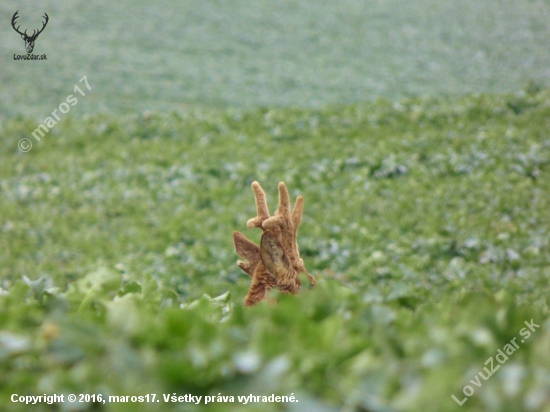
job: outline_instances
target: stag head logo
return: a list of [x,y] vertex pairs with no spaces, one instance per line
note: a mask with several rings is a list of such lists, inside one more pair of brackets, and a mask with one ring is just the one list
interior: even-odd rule
[[16,32],[20,34],[22,38],[25,42],[25,47],[28,54],[32,53],[34,48],[35,42],[40,33],[44,30],[49,20],[47,13],[44,13],[45,20],[43,23],[43,27],[39,30],[33,30],[33,34],[29,36],[26,29],[25,32],[18,31],[20,26],[15,26],[18,15],[18,11],[12,16],[12,26]]

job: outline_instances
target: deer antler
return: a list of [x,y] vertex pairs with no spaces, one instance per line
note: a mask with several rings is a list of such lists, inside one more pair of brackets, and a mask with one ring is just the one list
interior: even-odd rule
[[23,36],[27,36],[26,34],[26,30],[24,33],[18,30],[20,26],[16,27],[18,28],[15,27],[16,21],[19,16],[18,15],[18,11],[15,11],[17,12],[13,15],[11,23],[14,30],[18,33]]
[[250,229],[258,227],[261,228],[263,222],[269,218],[270,216],[268,209],[267,204],[265,193],[257,181],[252,182],[252,188],[254,192],[257,211],[257,217],[248,220],[247,225]]
[[33,34],[30,36],[28,36],[27,31],[23,32],[19,31],[19,26],[15,27],[16,21],[19,16],[17,10],[16,12],[12,18],[11,24],[15,31],[26,38],[30,40],[35,40],[38,36],[45,28],[49,20],[49,16],[45,12],[44,15],[45,21],[43,22],[43,26],[37,33],[37,29],[33,30]]
[[236,251],[245,261],[239,261],[238,266],[246,273],[252,276],[252,284],[245,300],[245,306],[249,306],[265,299],[268,290],[274,287],[279,288],[282,292],[295,294],[300,291],[299,273],[304,273],[308,276],[311,286],[315,286],[316,282],[312,275],[308,273],[300,256],[297,243],[297,235],[302,216],[304,203],[302,195],[298,197],[292,211],[290,207],[290,200],[287,188],[283,182],[279,183],[279,204],[274,216],[270,216],[267,205],[265,193],[258,182],[253,182],[252,186],[255,196],[257,215],[246,223],[249,228],[261,228],[263,233],[259,247],[237,231],[233,234]]
[[47,13],[44,13],[45,22],[43,22],[43,26],[42,29],[38,30],[38,31],[35,35],[35,31],[37,30],[33,30],[33,35],[29,37],[36,39],[38,36],[45,28],[48,23],[49,19],[49,15],[48,17]]

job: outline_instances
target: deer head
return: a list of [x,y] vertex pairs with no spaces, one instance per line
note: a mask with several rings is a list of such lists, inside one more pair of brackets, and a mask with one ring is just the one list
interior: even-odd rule
[[298,228],[302,217],[304,202],[302,195],[297,198],[294,207],[291,212],[288,190],[283,182],[279,183],[279,204],[274,216],[270,216],[267,205],[265,193],[258,182],[253,182],[252,187],[255,197],[257,212],[257,216],[247,222],[248,229],[259,228],[263,231],[259,247],[237,231],[233,233],[235,247],[238,254],[245,261],[239,261],[238,266],[246,273],[252,277],[252,284],[245,299],[245,306],[251,306],[267,297],[267,292],[272,288],[276,287],[284,293],[297,294],[300,290],[300,281],[298,276],[301,272],[307,275],[311,286],[315,286],[316,282],[312,275],[308,273],[300,256],[297,241]]
[[45,28],[49,20],[47,13],[44,13],[45,22],[43,22],[43,26],[39,31],[33,30],[33,35],[29,36],[27,34],[27,30],[24,32],[19,31],[19,26],[15,28],[16,20],[18,17],[18,11],[12,16],[12,26],[17,33],[19,33],[25,42],[26,52],[31,54],[34,48],[35,42],[38,36]]

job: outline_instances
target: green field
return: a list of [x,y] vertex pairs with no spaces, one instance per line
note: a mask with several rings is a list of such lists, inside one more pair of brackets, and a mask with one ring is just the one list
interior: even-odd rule
[[[361,0],[327,1],[301,0],[253,1],[249,0],[185,1],[93,1],[43,0],[39,7],[32,1],[1,2],[0,49],[0,115],[29,114],[41,121],[70,94],[76,81],[86,74],[94,90],[85,103],[72,110],[80,115],[95,112],[125,114],[147,110],[169,112],[192,106],[254,108],[260,106],[320,107],[324,105],[370,101],[380,97],[395,99],[414,96],[490,92],[517,92],[528,82],[550,84],[550,5],[547,0],[500,1],[456,0],[445,1]],[[40,28],[42,12],[50,16],[49,25],[37,40],[34,53],[48,55],[46,62],[13,61],[13,54],[24,53],[24,43],[8,23],[18,8],[22,27]]]
[[[327,412],[550,412],[550,14],[547,0],[497,1],[292,1],[128,2],[45,0],[0,3],[0,55],[0,412],[252,411]],[[292,197],[306,198],[299,240],[301,256],[319,284],[297,296],[273,295],[278,304],[242,308],[251,279],[238,268],[231,233],[238,230],[258,243],[262,231],[247,229],[246,222],[256,214],[251,183],[257,180],[266,191],[271,211],[275,209],[278,183],[284,180]],[[47,12],[51,20],[36,42],[34,54],[47,53],[47,61],[17,61],[12,55],[24,53],[24,42],[8,23],[17,9],[22,28],[39,28],[42,13]],[[38,142],[31,134],[56,109],[61,118]],[[12,401],[47,394],[63,395],[64,402],[28,404]],[[66,115],[58,112],[70,93],[79,99]],[[285,402],[251,401],[250,396],[286,396]],[[68,402],[69,394],[100,395],[80,402]],[[23,138],[33,145],[26,154],[17,148]],[[197,405],[185,399],[186,394],[201,398]],[[91,91],[78,81],[86,75]],[[86,96],[74,92],[78,84]]]
[[[106,404],[104,409],[81,404],[84,410],[180,410],[405,411],[549,411],[550,403],[549,233],[550,227],[548,164],[550,160],[550,91],[531,89],[518,94],[414,99],[393,103],[382,101],[320,109],[191,110],[180,114],[152,114],[121,117],[97,115],[84,119],[66,118],[26,155],[13,148],[13,141],[33,127],[33,120],[14,119],[1,123],[1,254],[0,338],[0,403],[10,411],[52,411],[46,405],[22,406],[9,402],[11,394],[100,393],[106,396],[158,394],[235,397],[235,403],[215,403],[193,408],[185,404]],[[302,193],[306,202],[299,242],[305,264],[320,284],[296,297],[279,297],[279,304],[241,308],[250,279],[237,268],[231,233],[238,229],[257,241],[259,233],[246,229],[246,220],[256,215],[250,183],[260,180],[274,208],[277,182],[285,180],[292,197]],[[476,375],[531,319],[540,326],[500,368],[460,408],[451,397],[463,398],[462,390]],[[300,403],[241,405],[237,395],[271,395],[295,395]]]

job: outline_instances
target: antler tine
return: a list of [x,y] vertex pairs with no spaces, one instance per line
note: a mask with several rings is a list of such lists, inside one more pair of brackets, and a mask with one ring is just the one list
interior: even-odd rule
[[270,217],[268,209],[267,204],[265,193],[258,182],[254,181],[252,184],[252,188],[254,192],[257,211],[257,216],[247,221],[247,225],[250,229],[258,227],[262,228],[262,223]]
[[25,34],[19,31],[20,25],[16,28],[15,26],[17,18],[19,17],[18,12],[17,10],[16,12],[12,18],[12,26],[16,32],[22,35]]
[[284,230],[288,232],[290,229],[291,222],[290,217],[290,200],[289,196],[288,191],[284,182],[280,182],[278,186],[279,192],[279,203],[275,215],[263,222],[262,228],[268,230],[278,226]]
[[298,196],[291,214],[291,220],[295,237],[297,237],[298,229],[300,225],[302,217],[304,205],[304,200],[302,196]]
[[286,217],[290,218],[290,199],[288,191],[286,186],[284,182],[280,182],[278,186],[279,192],[279,203],[276,215],[283,215],[286,219]]
[[31,38],[35,38],[39,35],[39,33],[40,35],[47,25],[49,20],[49,16],[47,14],[45,12],[43,17],[45,20],[43,23],[43,27],[37,31],[38,30],[34,30],[32,35]]
[[37,34],[38,35],[43,31],[48,23],[49,19],[49,17],[45,11],[43,18],[44,16],[45,22],[44,21],[43,25],[42,29],[39,30]]

